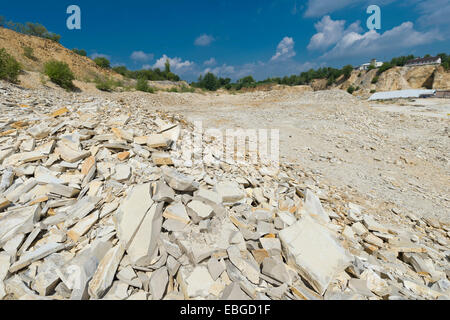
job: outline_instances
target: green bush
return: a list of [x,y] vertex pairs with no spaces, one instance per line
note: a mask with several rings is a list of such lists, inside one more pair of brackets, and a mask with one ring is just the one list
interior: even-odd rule
[[38,59],[34,56],[34,52],[32,48],[30,47],[25,47],[24,50],[24,56],[31,60],[36,60]]
[[370,93],[372,93],[372,94],[377,92],[375,91],[377,90],[371,90]]
[[195,88],[189,87],[184,85],[183,84],[179,90],[179,92],[186,93],[193,93],[195,92]]
[[45,64],[44,68],[44,72],[50,79],[53,82],[65,89],[70,90],[74,88],[72,81],[75,79],[74,75],[66,63],[54,60],[51,60]]
[[375,76],[372,80],[371,82],[372,84],[376,84],[378,82],[379,78],[379,76]]
[[353,94],[355,90],[356,89],[352,86],[350,86],[347,90],[347,91],[349,94]]
[[94,59],[94,61],[99,67],[107,69],[110,69],[110,62],[107,58],[103,57],[98,57]]
[[12,82],[17,82],[17,80],[18,76],[22,69],[20,63],[15,60],[14,57],[7,53],[5,49],[3,48],[1,49],[0,50],[0,79],[3,79]]
[[113,90],[120,84],[110,78],[98,78],[95,80],[96,86],[96,88],[102,91],[106,91],[109,92]]
[[150,87],[148,84],[148,80],[144,78],[140,78],[137,80],[136,89],[136,90],[149,93],[153,93],[155,92],[154,88]]

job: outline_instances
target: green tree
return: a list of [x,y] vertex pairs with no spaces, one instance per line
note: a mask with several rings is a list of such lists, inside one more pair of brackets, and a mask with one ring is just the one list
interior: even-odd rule
[[350,77],[353,70],[353,66],[349,65],[347,65],[343,67],[342,72],[344,75],[345,79],[351,78]]
[[202,87],[210,91],[216,91],[219,87],[219,85],[217,77],[212,73],[208,72],[203,78],[201,82],[201,87]]
[[165,66],[165,72],[166,74],[170,74],[171,72],[170,63],[169,59],[166,59]]
[[65,89],[70,90],[74,88],[74,86],[72,82],[75,78],[67,63],[61,62],[62,61],[51,60],[44,65],[44,72],[50,79],[53,82]]
[[107,58],[103,57],[98,57],[94,59],[94,61],[98,66],[102,68],[109,69],[110,67],[110,62]]

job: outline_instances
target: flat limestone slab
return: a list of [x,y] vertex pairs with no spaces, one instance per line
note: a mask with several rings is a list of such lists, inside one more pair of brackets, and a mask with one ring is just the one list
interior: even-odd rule
[[163,203],[157,204],[155,202],[146,215],[140,226],[127,251],[129,258],[134,265],[143,267],[151,264],[151,260],[157,248],[158,240],[161,232]]
[[291,226],[281,231],[279,235],[282,242],[283,249],[288,257],[288,262],[292,267],[296,268],[302,277],[307,280],[310,284],[319,294],[323,295],[335,275],[344,270],[350,263],[350,257],[343,247],[337,241],[328,229],[316,222],[310,216],[305,216]]
[[31,252],[24,254],[20,259],[20,260],[15,263],[10,267],[9,272],[13,273],[24,268],[34,262],[44,258],[65,248],[65,244],[55,243],[48,243]]
[[100,263],[92,279],[89,284],[89,287],[88,291],[91,298],[98,299],[102,298],[107,291],[111,286],[113,282],[119,264],[123,257],[125,250],[123,243],[118,242],[120,243],[109,250],[103,258]]
[[127,197],[122,203],[116,212],[114,218],[116,225],[116,229],[118,233],[118,238],[125,244],[125,248],[127,249],[139,228],[146,214],[153,204],[154,202],[151,197],[150,190],[150,184],[136,185],[130,192]]

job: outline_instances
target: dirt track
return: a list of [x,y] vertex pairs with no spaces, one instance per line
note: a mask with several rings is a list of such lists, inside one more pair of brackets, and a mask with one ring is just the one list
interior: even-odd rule
[[[264,128],[280,130],[280,149],[281,161],[297,163],[309,170],[322,180],[360,199],[361,203],[374,208],[381,208],[418,216],[434,216],[448,222],[450,218],[450,173],[449,158],[450,152],[449,117],[445,113],[450,103],[446,100],[439,100],[436,108],[422,108],[420,112],[414,112],[406,107],[369,103],[357,99],[342,91],[304,92],[292,92],[274,91],[233,95],[223,94],[178,94],[160,93],[156,96],[137,93],[114,94],[115,98],[123,100],[131,105],[145,105],[152,109],[180,113],[190,120],[202,120],[204,128],[234,129],[239,128],[257,129]],[[420,106],[422,100],[411,104]],[[436,118],[436,109],[440,116]]]

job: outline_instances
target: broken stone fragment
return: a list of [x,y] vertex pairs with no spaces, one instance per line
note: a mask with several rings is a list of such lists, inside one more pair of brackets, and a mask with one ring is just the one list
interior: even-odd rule
[[172,203],[175,199],[175,194],[174,190],[167,185],[167,184],[162,181],[159,181],[152,184],[152,195],[153,193],[152,199],[157,202],[161,202]]
[[98,267],[90,282],[88,291],[91,298],[98,299],[102,298],[107,291],[111,286],[115,276],[117,269],[122,258],[124,254],[125,250],[124,244],[119,242],[116,246],[110,249],[103,258],[98,266]]
[[47,185],[48,191],[53,194],[63,196],[67,198],[72,198],[78,195],[80,191],[79,189],[59,184],[52,183]]
[[238,184],[235,182],[221,182],[216,185],[215,188],[217,192],[221,197],[223,204],[228,204],[226,205],[234,204],[240,201],[245,197],[244,192],[240,189]]
[[2,247],[7,241],[11,239],[15,236],[21,233],[25,234],[30,233],[33,229],[35,224],[39,219],[40,214],[41,210],[39,205],[35,205],[30,207],[20,208],[12,210],[5,215],[0,216],[0,247]]
[[319,294],[323,295],[335,275],[343,271],[350,263],[350,258],[348,254],[331,234],[329,230],[308,216],[304,216],[292,226],[281,231],[279,236],[282,242],[283,248],[287,256],[289,265],[297,269],[300,274]]
[[226,269],[226,265],[223,259],[220,260],[220,261],[215,258],[211,258],[208,262],[207,266],[211,276],[214,281],[216,281],[222,274]]
[[163,226],[166,230],[171,231],[180,231],[184,229],[191,221],[189,216],[187,213],[186,207],[181,203],[177,202],[170,205],[166,208],[162,216],[167,219],[164,223]]
[[63,160],[68,162],[70,163],[74,163],[78,161],[82,160],[92,155],[90,151],[77,151],[70,148],[66,145],[63,143],[58,143],[55,152],[60,155],[60,156]]
[[183,267],[179,270],[178,277],[178,283],[180,283],[182,289],[186,299],[197,298],[206,298],[209,294],[210,287],[214,284],[214,280],[212,279],[208,270],[205,266],[196,266],[190,275],[188,270]]
[[125,164],[118,164],[115,168],[115,173],[112,178],[117,181],[122,182],[128,180],[131,176],[131,167]]
[[220,299],[222,300],[226,300],[243,301],[251,300],[249,296],[245,294],[238,283],[234,282],[233,282],[225,288]]
[[330,222],[330,219],[328,215],[323,208],[319,198],[310,190],[308,188],[305,193],[305,203],[303,209],[303,210],[312,217],[321,221],[324,223],[326,223]]
[[282,283],[285,283],[290,285],[292,282],[291,278],[287,270],[287,269],[283,263],[273,258],[265,258],[262,264],[262,273]]
[[171,154],[159,152],[155,152],[153,153],[152,154],[152,160],[155,165],[160,166],[173,166],[174,164],[170,155]]
[[150,191],[150,184],[144,184],[142,185],[138,185],[133,187],[114,215],[114,219],[119,240],[123,242],[126,248],[128,248],[131,242],[145,217],[147,212],[152,206],[154,202],[151,198]]
[[150,292],[152,296],[152,300],[160,300],[162,299],[167,288],[169,278],[168,275],[168,271],[166,267],[163,267],[159,269],[152,273],[150,280],[149,286]]
[[172,188],[177,191],[186,192],[191,192],[197,190],[199,185],[194,179],[193,177],[185,175],[181,173],[174,169],[167,167],[163,167],[163,172],[164,178],[167,184]]
[[169,145],[170,141],[164,135],[160,134],[149,135],[146,142],[147,146],[151,148],[167,148]]
[[42,122],[41,123],[28,129],[28,133],[36,139],[43,139],[47,137],[50,133],[51,131],[51,127],[49,127],[48,123]]
[[150,209],[146,214],[127,250],[128,255],[130,260],[133,265],[144,267],[150,265],[156,251],[162,224],[162,217],[163,203],[154,203]]
[[213,208],[199,201],[194,200],[196,201],[192,201],[187,205],[188,211],[188,212],[194,223],[197,223],[203,220],[211,218],[213,213]]
[[10,267],[9,272],[14,273],[26,267],[32,263],[64,249],[66,246],[65,244],[57,243],[50,243],[43,245],[37,249],[28,252],[21,256],[19,260]]
[[233,265],[253,284],[259,284],[260,278],[259,266],[250,254],[247,255],[247,259],[244,259],[241,254],[240,248],[236,246],[232,246],[227,249],[228,256]]
[[74,242],[78,242],[79,239],[90,230],[93,225],[98,221],[99,216],[99,212],[97,211],[79,221],[71,230],[69,230],[67,234],[69,238],[71,238]]

